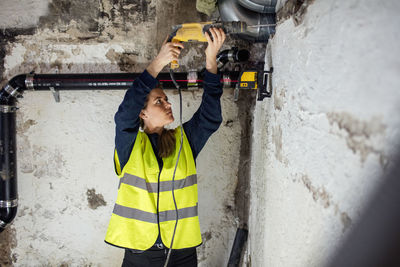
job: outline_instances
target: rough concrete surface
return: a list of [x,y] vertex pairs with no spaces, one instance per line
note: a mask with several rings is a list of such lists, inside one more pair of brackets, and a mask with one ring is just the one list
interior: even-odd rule
[[[113,165],[114,127],[113,117],[124,95],[124,91],[77,91],[60,93],[61,103],[56,103],[50,92],[30,92],[24,92],[24,98],[19,100],[17,115],[17,144],[19,205],[17,217],[7,231],[1,234],[0,253],[0,266],[120,266],[124,251],[105,244],[103,240],[116,196],[118,184]],[[155,55],[172,26],[180,23],[209,20],[206,16],[197,12],[195,7],[196,1],[107,0],[95,1],[38,0],[34,1],[23,0],[18,2],[11,1],[1,2],[0,61],[1,85],[16,75],[33,71],[37,73],[141,72]],[[224,120],[218,132],[213,135],[197,159],[200,219],[204,242],[198,249],[199,266],[221,266],[226,265],[237,226],[244,221],[237,216],[244,213],[237,205],[239,197],[244,208],[246,204],[245,189],[246,183],[238,182],[239,165],[247,164],[246,176],[240,175],[243,182],[249,181],[249,163],[242,158],[249,154],[244,148],[251,137],[251,120],[242,124],[247,115],[238,115],[240,111],[248,108],[247,101],[255,101],[242,92],[238,103],[233,102],[233,90],[225,90],[222,99],[223,116]],[[178,71],[204,68],[204,44],[186,44],[180,61],[181,67]],[[188,120],[200,104],[202,91],[183,92],[183,121]],[[238,41],[228,38],[223,50],[234,44],[251,50],[253,62],[263,58],[265,46],[259,44],[254,46],[244,41]],[[174,117],[178,118],[179,96],[173,91],[167,91],[174,108]],[[29,20],[25,20],[26,14],[16,12],[25,4],[35,11],[29,13]],[[18,14],[19,19],[6,22],[4,9],[9,14]],[[171,127],[178,126],[177,120]]]
[[288,1],[280,1],[276,33],[268,45],[267,54],[274,68],[272,82],[274,91],[271,99],[256,103],[254,114],[254,127],[250,190],[249,246],[248,261],[253,266],[319,267],[325,264],[358,220],[369,198],[382,180],[400,146],[400,122],[398,114],[400,109],[400,50],[398,44],[400,40],[400,21],[398,15],[400,5],[398,1],[377,2],[373,1]]
[[[223,49],[236,45],[251,50],[250,67],[264,61],[275,68],[272,78],[273,96],[261,102],[254,102],[254,92],[240,92],[239,102],[233,102],[233,90],[225,90],[222,98],[223,122],[218,132],[213,135],[197,159],[200,219],[203,243],[198,249],[199,266],[226,266],[237,226],[249,227],[249,237],[242,266],[275,266],[296,267],[323,266],[357,221],[370,196],[392,163],[392,157],[400,146],[400,121],[397,115],[400,109],[399,51],[400,21],[398,17],[400,6],[398,1],[378,1],[279,0],[277,32],[268,44],[267,55],[264,60],[265,44],[253,44],[228,38]],[[124,251],[105,244],[103,240],[116,196],[118,181],[113,168],[114,130],[113,116],[124,95],[123,91],[76,91],[61,93],[61,103],[56,103],[50,92],[26,92],[18,104],[17,133],[19,205],[17,217],[7,230],[0,234],[0,266],[120,266]],[[141,72],[156,54],[172,25],[188,22],[205,21],[211,18],[196,11],[196,1],[152,0],[92,0],[88,1],[46,0],[6,1],[0,2],[0,60],[1,86],[15,75],[34,71],[38,73]],[[204,68],[204,44],[185,44],[178,71]],[[183,93],[183,120],[189,120],[201,102],[201,90]],[[167,91],[174,108],[174,117],[178,118],[178,94],[174,91]],[[179,125],[176,120],[171,127]]]

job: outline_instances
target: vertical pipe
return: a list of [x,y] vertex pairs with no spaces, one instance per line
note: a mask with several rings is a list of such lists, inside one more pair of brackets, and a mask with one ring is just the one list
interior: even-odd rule
[[242,253],[243,247],[247,239],[248,234],[248,230],[243,228],[238,228],[235,237],[230,256],[227,267],[235,267],[239,266],[240,261]]
[[16,142],[16,114],[15,99],[10,97],[6,103],[1,100],[0,111],[0,190],[0,231],[1,233],[10,222],[15,218],[17,211],[17,201],[18,195],[17,191]]

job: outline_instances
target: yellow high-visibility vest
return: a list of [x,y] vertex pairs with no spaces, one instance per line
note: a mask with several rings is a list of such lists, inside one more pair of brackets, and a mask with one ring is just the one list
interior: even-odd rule
[[[110,221],[105,240],[108,243],[121,247],[139,250],[146,250],[153,246],[159,234],[159,231],[164,245],[169,249],[176,221],[176,213],[172,193],[172,179],[180,145],[180,126],[175,131],[176,144],[174,153],[166,158],[162,158],[163,162],[163,167],[160,174],[159,166],[149,138],[146,133],[139,131],[136,138],[130,157],[119,176],[120,180],[117,198]],[[184,131],[183,145],[174,180],[174,191],[178,212],[178,221],[172,249],[180,249],[198,246],[202,243],[198,214],[198,202],[196,169],[192,151]],[[121,172],[118,159],[116,156],[116,170]]]

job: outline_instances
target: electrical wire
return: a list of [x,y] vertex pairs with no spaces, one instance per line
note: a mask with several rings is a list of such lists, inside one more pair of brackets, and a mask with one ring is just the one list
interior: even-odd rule
[[175,198],[174,191],[174,183],[176,171],[180,156],[182,148],[183,140],[183,136],[182,115],[182,98],[181,89],[177,83],[174,76],[173,71],[172,69],[169,70],[171,79],[178,90],[179,94],[180,104],[180,124],[181,130],[180,128],[181,133],[180,146],[177,159],[174,170],[173,174],[172,183],[172,194],[175,207],[176,215],[176,220],[170,246],[167,257],[165,262],[164,267],[167,267],[170,257],[174,240],[175,235],[178,222],[178,210]]

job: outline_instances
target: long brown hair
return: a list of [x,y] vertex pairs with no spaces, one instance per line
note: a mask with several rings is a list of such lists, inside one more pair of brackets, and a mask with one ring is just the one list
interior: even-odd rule
[[[164,128],[161,134],[158,138],[158,155],[160,158],[164,158],[169,156],[174,152],[176,143],[175,134],[175,129],[166,129]],[[140,121],[140,126],[144,131],[145,129],[145,125],[143,119],[139,117]],[[149,99],[149,95],[147,95],[145,103],[143,109],[147,108],[148,101]],[[160,86],[155,88],[160,88],[161,90]]]

